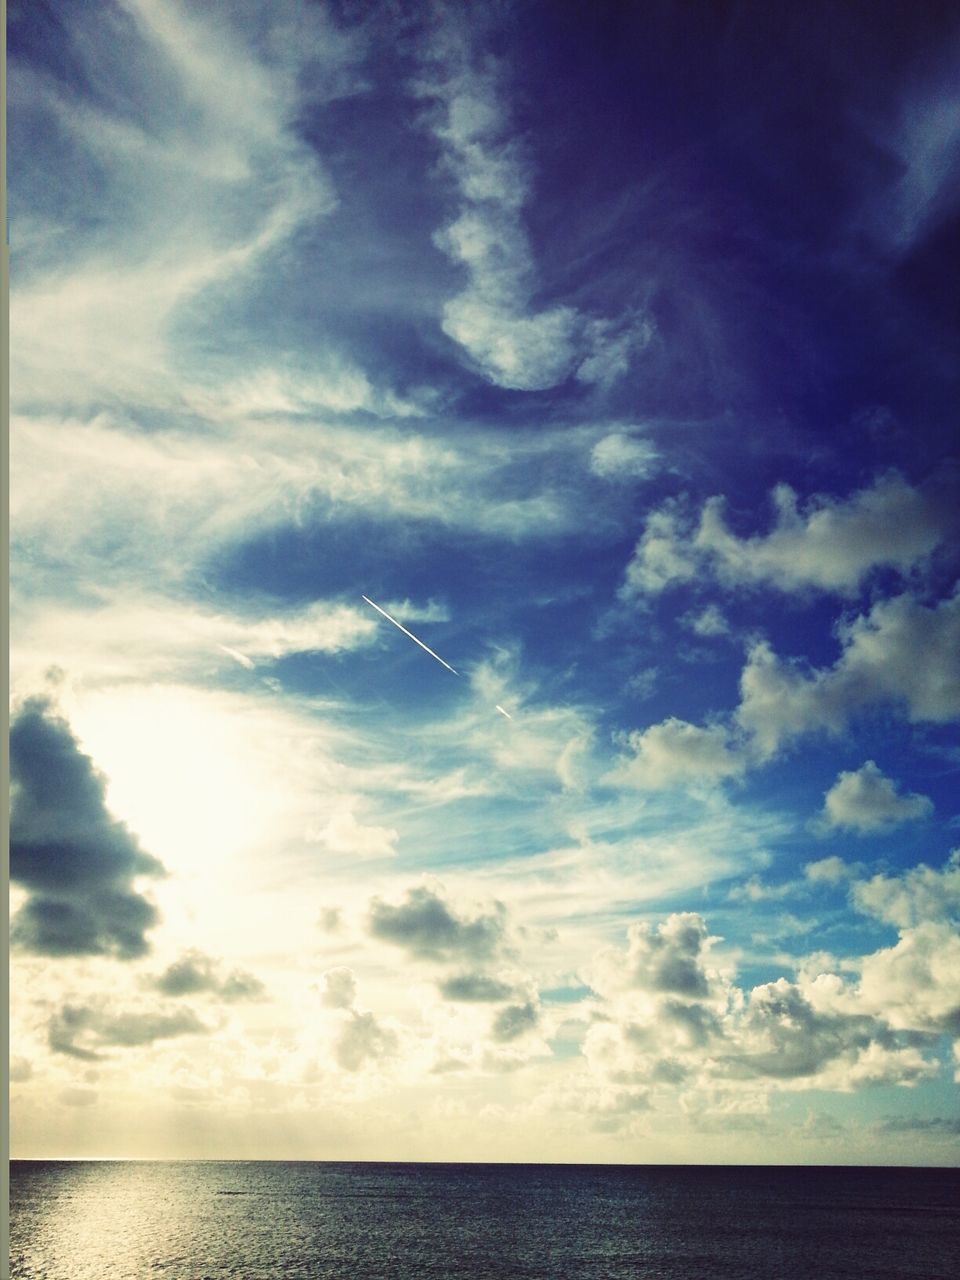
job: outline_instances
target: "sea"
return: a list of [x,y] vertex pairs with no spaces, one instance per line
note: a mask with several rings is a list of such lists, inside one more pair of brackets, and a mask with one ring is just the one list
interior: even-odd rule
[[956,1280],[960,1273],[960,1169],[209,1161],[183,1162],[95,1161],[14,1161],[11,1166],[11,1275],[14,1280],[280,1280],[709,1280],[823,1280],[920,1277],[930,1280]]

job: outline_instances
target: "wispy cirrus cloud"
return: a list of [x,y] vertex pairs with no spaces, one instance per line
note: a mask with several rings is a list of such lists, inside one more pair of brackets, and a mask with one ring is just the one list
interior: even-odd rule
[[[124,398],[141,405],[178,403],[184,372],[172,328],[209,290],[235,289],[238,280],[267,261],[306,221],[321,218],[335,206],[336,196],[314,153],[293,127],[307,81],[317,99],[355,91],[356,42],[339,31],[317,10],[299,17],[285,4],[271,14],[269,39],[259,49],[249,40],[250,30],[212,13],[201,16],[165,2],[142,4],[131,0],[110,14],[99,13],[74,28],[74,57],[97,72],[96,95],[49,73],[19,69],[11,89],[23,120],[43,120],[45,143],[62,142],[57,153],[70,156],[67,218],[51,201],[43,211],[38,193],[27,218],[26,254],[17,262],[11,304],[16,336],[10,357],[13,402],[30,405],[112,403]],[[82,212],[87,236],[59,237],[55,227]],[[99,197],[95,209],[82,204],[95,173]],[[142,109],[135,119],[128,110],[132,93]],[[110,40],[96,26],[105,20],[113,26]],[[18,239],[19,207],[13,208],[13,236]],[[300,43],[308,26],[311,46]],[[109,222],[109,237],[96,231]]]
[[532,166],[521,141],[511,134],[506,100],[506,67],[482,52],[480,33],[461,17],[448,16],[430,42],[426,71],[414,85],[416,94],[436,104],[432,127],[461,198],[459,216],[435,234],[437,247],[466,271],[467,287],[443,306],[442,329],[463,349],[490,383],[509,389],[532,391],[553,387],[574,375],[582,382],[607,386],[628,370],[632,355],[650,341],[652,323],[632,315],[613,318],[590,317],[561,302],[537,304],[538,287],[533,253],[521,214],[534,186]]

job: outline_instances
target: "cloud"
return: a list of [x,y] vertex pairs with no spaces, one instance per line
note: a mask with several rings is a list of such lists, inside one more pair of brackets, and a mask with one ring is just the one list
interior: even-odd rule
[[593,447],[590,457],[590,469],[595,475],[615,480],[631,480],[645,477],[653,471],[660,456],[655,446],[648,441],[617,431],[602,437]]
[[369,915],[369,929],[373,936],[403,948],[418,959],[447,959],[464,956],[476,959],[485,959],[502,947],[505,931],[505,909],[501,903],[495,903],[491,912],[479,914],[470,919],[460,916],[437,894],[424,886],[408,890],[405,902],[395,906],[374,898]]
[[209,1034],[213,1029],[202,1022],[191,1009],[178,1009],[171,1012],[154,1009],[136,1009],[113,1014],[95,1005],[73,1005],[68,1003],[63,1005],[51,1018],[48,1025],[48,1044],[52,1051],[86,1061],[100,1060],[104,1055],[98,1051],[105,1047],[133,1048],[151,1044],[158,1040],[188,1035]]
[[640,923],[629,926],[627,950],[600,951],[591,972],[591,984],[598,997],[582,1046],[592,1082],[600,1080],[619,1087],[641,1082],[649,1088],[680,1090],[683,1111],[765,1107],[768,1090],[820,1089],[849,1092],[879,1085],[913,1086],[938,1074],[933,1035],[960,1025],[960,992],[956,954],[960,939],[944,924],[928,924],[901,938],[897,946],[845,963],[860,980],[847,980],[821,968],[833,962],[826,956],[810,956],[795,982],[783,977],[747,990],[735,984],[732,968],[707,966],[712,941],[699,914],[674,914],[657,925]]
[[632,985],[653,992],[674,994],[692,998],[703,998],[709,994],[709,984],[703,965],[710,943],[704,919],[697,913],[686,912],[671,915],[654,929],[645,921],[629,926],[626,962],[626,971]]
[[777,522],[768,534],[740,538],[726,526],[723,500],[717,496],[706,501],[695,529],[679,503],[672,502],[651,514],[627,569],[621,597],[631,599],[711,574],[729,587],[760,585],[787,593],[814,589],[850,596],[874,569],[887,566],[905,575],[929,556],[949,537],[957,525],[955,484],[952,476],[939,477],[925,487],[913,488],[896,472],[889,472],[843,501],[816,494],[800,509],[795,491],[783,483],[772,491]]
[[850,869],[843,859],[835,855],[831,856],[805,864],[804,869],[804,877],[812,883],[838,884],[850,874]]
[[[639,1009],[646,1016],[659,1009],[668,1023],[699,1016],[688,1012],[685,1003],[703,1001],[714,994],[713,980],[705,965],[712,942],[703,919],[698,913],[682,912],[672,914],[655,926],[645,921],[632,922],[627,928],[627,949],[607,948],[599,952],[584,979],[590,987],[615,1007],[625,1001],[631,1025],[628,1038],[637,1044],[644,1033],[637,1023]],[[632,998],[636,992],[656,998],[652,1003],[645,998],[638,1007]]]
[[10,739],[10,765],[12,789],[10,879],[26,889],[29,896],[12,923],[11,940],[24,949],[48,956],[108,955],[125,960],[137,959],[148,951],[147,933],[159,920],[157,908],[134,887],[138,877],[165,875],[163,865],[142,850],[130,830],[110,815],[105,804],[105,780],[79,746],[68,725],[45,699],[33,698],[24,703],[12,720]]
[[33,1077],[33,1068],[31,1063],[28,1059],[18,1056],[12,1058],[10,1064],[10,1079],[11,1083],[22,1083],[27,1081]]
[[[42,243],[43,254],[10,300],[18,334],[11,381],[15,398],[45,401],[62,396],[72,404],[129,395],[140,405],[175,396],[179,372],[168,354],[171,324],[205,292],[232,285],[270,258],[301,225],[331,212],[337,201],[314,153],[296,128],[309,58],[324,69],[331,96],[351,91],[352,45],[316,12],[291,23],[287,7],[275,5],[267,23],[242,25],[210,12],[190,14],[164,0],[148,4],[130,0],[119,10],[101,10],[74,23],[72,55],[79,67],[72,82],[19,69],[16,90],[20,101],[42,116],[44,136],[62,166],[65,213],[46,200],[33,213],[74,230],[74,261],[58,261],[56,237]],[[267,36],[259,50],[249,37],[258,27]],[[78,88],[88,77],[97,84],[96,97]],[[109,238],[95,232],[105,224],[111,231]],[[130,100],[138,102],[142,113],[130,112]]]
[[[340,602],[324,602],[257,621],[178,602],[192,568],[218,552],[270,529],[340,520],[412,521],[510,540],[549,538],[583,524],[582,510],[544,468],[544,460],[578,454],[582,444],[549,432],[524,449],[506,449],[498,436],[474,431],[449,444],[432,432],[399,431],[393,426],[366,427],[362,432],[320,421],[245,422],[198,431],[174,427],[149,433],[134,429],[119,418],[104,414],[91,417],[17,416],[11,438],[13,558],[26,556],[37,537],[58,547],[56,566],[46,566],[41,583],[31,559],[33,594],[44,584],[61,600],[93,586],[107,613],[100,626],[142,631],[152,621],[176,651],[202,639],[257,657],[317,644],[324,649],[349,647],[371,632],[371,623]],[[131,620],[123,617],[124,597],[132,596]],[[73,612],[60,605],[65,628]]]
[[708,784],[740,775],[746,766],[746,760],[731,740],[728,731],[720,725],[702,727],[672,717],[643,731],[633,731],[627,737],[627,742],[633,753],[633,757],[621,757],[617,766],[604,780],[610,783],[654,789],[691,784]]
[[852,884],[852,901],[860,911],[902,928],[907,928],[931,921],[960,920],[960,850],[953,850],[940,872],[923,863],[894,876],[878,874],[869,879]]
[[716,605],[711,604],[697,614],[691,615],[684,619],[686,623],[695,634],[704,637],[714,637],[730,634],[730,624]]
[[369,645],[376,640],[376,623],[356,608],[333,601],[321,601],[281,614],[252,617],[207,609],[179,600],[146,595],[128,588],[82,606],[44,602],[41,610],[21,609],[16,630],[21,663],[29,661],[31,671],[44,671],[55,665],[114,679],[126,675],[134,664],[139,672],[181,669],[185,673],[206,672],[222,653],[248,670],[295,653],[339,653]]
[[356,995],[356,979],[352,970],[342,966],[327,971],[322,975],[323,987],[321,1001],[325,1007],[339,1009],[348,1009],[353,1006]]
[[927,817],[933,812],[933,806],[929,798],[915,793],[904,795],[898,793],[895,782],[883,774],[873,760],[866,762],[859,770],[840,773],[835,783],[826,794],[823,817],[824,824],[828,827],[853,829],[862,834],[886,831],[902,823]]
[[514,993],[514,988],[509,984],[482,973],[468,972],[455,975],[445,979],[438,985],[444,999],[452,1001],[471,1002],[495,1002],[509,999]]
[[[731,1070],[778,1081],[788,1087],[815,1088],[846,1092],[881,1086],[909,1087],[936,1076],[939,1064],[924,1057],[918,1046],[898,1044],[884,1025],[868,1017],[817,1013],[796,988],[782,980],[752,991],[745,1032],[749,1047],[731,1064]],[[752,1048],[757,1039],[766,1046],[761,1049]]]
[[173,997],[203,993],[215,995],[229,1002],[260,999],[264,992],[264,987],[261,981],[251,974],[241,970],[234,970],[225,974],[219,962],[194,949],[169,965],[153,984],[162,994]]
[[960,1031],[960,937],[956,925],[933,919],[904,930],[895,946],[880,950],[864,958],[860,967],[859,995],[862,1002],[893,1027],[939,1033],[945,1031],[957,1036]]
[[352,858],[391,858],[395,856],[398,833],[395,829],[360,823],[354,813],[355,799],[343,799],[332,803],[333,811],[325,823],[311,826],[306,833],[306,840],[324,846],[330,853],[346,855]]
[[499,1011],[493,1021],[491,1033],[494,1040],[501,1043],[513,1041],[534,1028],[537,1024],[539,1016],[537,1008],[530,1001],[519,1005],[509,1005]]
[[382,1026],[371,1012],[359,1012],[351,1009],[349,1017],[342,1027],[334,1047],[334,1056],[340,1067],[356,1072],[369,1061],[376,1061],[392,1055],[397,1050],[398,1040],[395,1032]]
[[632,316],[610,320],[583,317],[575,308],[560,304],[535,307],[536,279],[533,258],[520,213],[532,186],[529,166],[517,141],[509,136],[501,69],[488,57],[482,71],[475,70],[467,26],[449,20],[433,35],[430,70],[415,86],[417,94],[436,103],[432,129],[443,150],[444,162],[456,181],[461,201],[459,216],[434,235],[436,246],[466,271],[466,288],[443,306],[442,330],[462,347],[488,381],[503,388],[532,391],[555,387],[574,372],[580,381],[608,387],[628,369],[631,353],[649,341],[653,326]]
[[770,758],[783,744],[800,735],[817,731],[840,734],[852,715],[877,703],[893,703],[913,722],[945,723],[960,716],[960,591],[930,607],[908,594],[877,602],[869,612],[839,626],[842,654],[833,667],[805,670],[797,663],[779,658],[765,641],[757,642],[750,651],[741,676],[741,700],[735,719],[750,736],[759,758]]

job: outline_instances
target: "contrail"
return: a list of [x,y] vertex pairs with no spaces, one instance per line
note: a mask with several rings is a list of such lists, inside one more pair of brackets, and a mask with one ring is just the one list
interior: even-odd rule
[[363,594],[362,596],[364,600],[429,654],[442,665],[454,674],[460,675],[455,669],[388,613],[378,605]]
[[513,718],[503,707],[498,704],[495,704],[495,707],[498,712],[504,716],[509,719]]

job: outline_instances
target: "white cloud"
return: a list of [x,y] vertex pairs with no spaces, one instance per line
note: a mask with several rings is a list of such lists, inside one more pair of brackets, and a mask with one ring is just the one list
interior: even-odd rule
[[833,667],[805,670],[799,664],[779,658],[764,641],[753,646],[741,676],[741,701],[735,717],[740,727],[751,736],[756,751],[762,759],[774,755],[783,743],[808,732],[841,733],[852,715],[877,703],[894,703],[913,722],[944,723],[960,715],[960,592],[929,607],[908,594],[877,602],[870,611],[839,627],[843,653]]
[[600,439],[593,447],[590,458],[590,468],[593,473],[605,478],[626,480],[645,477],[651,473],[660,456],[656,447],[646,440],[618,431],[614,431]]
[[805,864],[804,869],[804,876],[813,883],[837,884],[847,877],[850,872],[846,863],[839,856],[833,855]]
[[338,1009],[346,1009],[352,1007],[355,999],[357,986],[354,972],[349,967],[341,966],[327,971],[322,975],[323,987],[321,998],[322,1002],[326,1007]]
[[677,504],[669,504],[651,514],[627,569],[621,593],[627,599],[658,591],[709,573],[728,586],[763,585],[786,593],[811,588],[847,595],[855,593],[873,568],[890,567],[905,575],[940,546],[956,527],[956,496],[948,479],[941,478],[924,487],[914,488],[892,471],[842,501],[817,494],[801,510],[795,491],[781,483],[772,493],[777,518],[771,533],[742,538],[731,532],[725,521],[723,500],[717,496],[706,501],[695,529]]
[[[19,417],[13,422],[11,443],[13,551],[40,535],[58,546],[57,564],[69,563],[72,587],[99,582],[107,595],[126,577],[147,574],[154,585],[175,583],[209,551],[267,528],[325,518],[414,519],[509,538],[546,537],[582,521],[569,499],[550,489],[531,458],[510,457],[497,439],[478,436],[454,447],[430,437],[377,426],[361,433],[311,422],[248,422],[197,432],[174,430],[145,433],[104,415],[89,420]],[[514,495],[502,497],[504,473],[510,473]],[[555,440],[538,444],[545,457],[558,445]]]
[[883,774],[874,761],[867,761],[859,770],[841,772],[825,797],[823,821],[827,827],[852,829],[862,834],[886,831],[904,822],[925,818],[933,812],[933,806],[929,798],[915,793],[903,795],[898,792],[895,782]]
[[[10,300],[16,340],[12,346],[11,391],[15,402],[80,404],[126,397],[139,405],[177,402],[183,362],[170,358],[171,324],[185,306],[260,266],[298,227],[331,211],[337,201],[314,153],[293,126],[298,112],[306,52],[279,5],[271,17],[267,46],[257,49],[248,41],[249,31],[210,12],[190,14],[164,0],[148,4],[129,1],[126,22],[100,12],[95,23],[77,23],[79,60],[94,62],[101,86],[98,106],[51,79],[20,72],[17,94],[46,117],[48,132],[64,136],[63,155],[78,154],[101,175],[98,211],[111,210],[109,242],[83,237],[72,261],[52,261],[18,281]],[[332,95],[352,91],[353,45],[319,17],[302,15],[314,40],[311,54],[316,65],[325,64]],[[142,122],[131,119],[122,86],[133,77],[144,109]]]
[[645,595],[659,592],[671,585],[693,579],[699,571],[697,558],[689,541],[682,535],[683,515],[681,506],[672,500],[648,516],[643,534],[626,569],[624,582],[618,593],[623,600],[634,600]]
[[852,901],[862,911],[902,928],[908,928],[929,921],[960,919],[960,850],[954,850],[940,872],[923,863],[893,877],[879,874],[866,881],[858,881],[852,885]]
[[929,920],[904,930],[897,944],[864,958],[861,964],[859,994],[863,1003],[896,1028],[936,1031],[954,1031],[960,1022],[960,937],[955,926],[935,920]]
[[308,842],[318,844],[332,854],[346,856],[352,859],[392,858],[396,854],[397,829],[363,823],[358,820],[354,811],[357,801],[353,798],[333,800],[333,811],[325,822],[310,824],[305,833],[305,838]]
[[42,610],[21,606],[16,613],[17,644],[14,665],[19,681],[35,683],[41,674],[53,667],[83,672],[86,679],[123,679],[135,671],[142,680],[149,673],[204,675],[225,664],[225,657],[252,671],[260,662],[295,653],[322,652],[335,654],[375,642],[377,630],[376,620],[358,607],[323,601],[277,616],[243,617],[207,610],[186,602],[128,594],[103,600],[99,606],[45,605]]
[[555,386],[573,373],[582,381],[607,387],[628,369],[631,352],[649,341],[651,326],[631,318],[614,321],[584,318],[575,308],[560,304],[534,308],[535,267],[520,213],[532,186],[528,165],[516,140],[509,137],[501,74],[491,58],[486,60],[482,71],[475,70],[467,27],[450,18],[433,34],[431,69],[415,86],[416,93],[439,104],[432,128],[457,183],[462,202],[459,216],[435,235],[435,244],[453,261],[466,268],[467,287],[444,305],[442,327],[467,353],[490,382],[509,389],[536,390]]
[[710,784],[725,778],[738,777],[744,770],[747,761],[732,741],[727,730],[719,725],[701,727],[672,717],[643,731],[634,731],[628,735],[627,742],[634,755],[622,758],[605,780],[616,784],[651,789],[698,783]]
[[691,630],[696,634],[703,637],[715,637],[730,634],[730,626],[727,620],[717,605],[711,604],[703,609],[700,613],[692,615],[685,619]]

